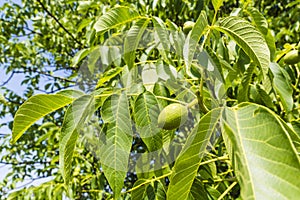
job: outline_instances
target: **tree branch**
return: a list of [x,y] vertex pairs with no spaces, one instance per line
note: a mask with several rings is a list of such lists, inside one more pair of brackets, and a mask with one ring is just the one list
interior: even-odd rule
[[1,87],[5,85],[11,80],[15,73],[15,71],[12,71],[11,75],[9,76],[7,80],[3,82],[0,86]]
[[31,161],[17,162],[10,162],[0,161],[0,164],[11,165],[27,165],[42,164],[51,164],[51,162],[42,161],[40,162]]
[[[59,79],[59,80],[71,83],[76,83],[75,81],[69,80],[65,78],[52,75],[42,71],[38,71],[33,69],[28,68],[24,71],[14,71],[14,73],[18,73],[33,72],[38,73],[43,75],[46,76],[50,77],[54,79]],[[27,70],[29,71],[26,71]]]
[[42,7],[45,12],[58,23],[61,28],[69,35],[70,35],[71,38],[81,46],[85,46],[79,41],[66,29],[59,21],[45,6],[40,0],[37,0],[37,1]]

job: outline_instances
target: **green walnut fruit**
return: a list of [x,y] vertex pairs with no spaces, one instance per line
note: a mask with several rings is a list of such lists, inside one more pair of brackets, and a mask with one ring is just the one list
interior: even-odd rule
[[300,52],[297,51],[299,50],[291,50],[293,51],[288,52],[284,57],[283,59],[286,64],[295,64],[299,62],[300,62]]
[[187,120],[188,115],[188,111],[187,107],[182,105],[178,103],[174,103],[167,106],[163,109],[159,115],[158,120],[158,127],[168,130],[172,130],[179,127],[179,126]]
[[186,34],[188,34],[190,30],[194,27],[195,23],[191,21],[188,21],[184,23],[183,28],[183,32]]

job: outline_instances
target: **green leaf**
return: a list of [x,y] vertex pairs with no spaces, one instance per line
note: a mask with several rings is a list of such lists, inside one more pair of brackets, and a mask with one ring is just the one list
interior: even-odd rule
[[152,184],[150,180],[142,179],[140,179],[136,181],[133,188],[136,188],[131,192],[131,196],[132,200],[139,200],[143,199],[152,200],[165,200],[166,198],[165,192],[163,184],[159,181],[156,181],[153,183]]
[[183,55],[182,52],[183,52],[183,48],[185,40],[185,36],[183,32],[181,31],[177,31],[179,30],[178,26],[174,23],[167,19],[166,23],[171,32],[171,36],[170,41],[172,45],[175,49],[177,55],[179,59],[181,59]]
[[161,46],[158,47],[158,49],[160,52],[165,61],[168,62],[169,60],[167,56],[167,52],[170,52],[170,47],[169,34],[164,23],[161,19],[157,17],[153,17],[152,19],[155,31],[159,39]]
[[270,68],[274,76],[273,80],[273,84],[276,91],[279,95],[283,105],[287,112],[290,112],[293,108],[293,90],[291,86],[290,79],[290,78],[286,71],[285,71],[276,63],[271,63],[270,66]]
[[60,135],[59,152],[59,158],[60,168],[65,184],[69,183],[71,172],[72,166],[72,162],[73,154],[80,129],[82,128],[86,119],[90,114],[93,110],[92,105],[93,107],[94,100],[93,96],[89,95],[84,95],[75,100],[68,108],[65,114],[64,119],[62,126]]
[[145,30],[147,27],[150,20],[151,19],[145,19],[143,18],[138,21],[131,27],[126,36],[124,46],[124,59],[126,63],[130,70],[134,66],[134,62],[136,58],[135,56],[135,52],[137,49],[139,43]]
[[145,179],[139,179],[134,183],[133,188],[137,187],[139,187],[135,189],[131,192],[131,196],[132,200],[139,200],[144,199],[145,195],[146,197],[147,187],[149,186],[150,182]]
[[291,122],[292,126],[293,129],[298,136],[299,138],[300,136],[300,119],[296,120],[298,121],[293,121]]
[[184,46],[183,55],[186,67],[187,72],[188,72],[191,64],[199,41],[204,32],[205,29],[208,25],[206,13],[203,11],[202,11],[195,24],[193,28],[188,35],[185,42]]
[[177,159],[174,166],[172,175],[171,175],[169,188],[168,189],[167,196],[169,200],[173,200],[182,199],[182,200],[187,199],[198,170],[200,164],[205,152],[210,139],[216,127],[219,122],[220,115],[221,113],[221,109],[214,109],[202,117],[197,125],[193,130],[188,137],[183,149]]
[[269,48],[270,52],[270,60],[273,61],[275,60],[276,46],[275,41],[276,43],[275,39],[270,30],[267,31],[269,32],[265,35],[264,36],[265,39]]
[[271,98],[266,92],[266,91],[262,89],[259,85],[256,85],[256,89],[264,105],[271,109],[275,108],[274,107],[274,105]]
[[247,10],[251,17],[254,21],[255,24],[261,33],[265,35],[268,33],[268,24],[266,19],[261,12],[257,9],[253,7],[248,7]]
[[279,119],[277,115],[265,107],[254,104],[245,103],[233,108],[228,108],[223,111],[222,122],[223,137],[239,183],[241,187],[241,199],[293,199],[300,195],[300,183],[297,174],[300,174],[300,164],[299,157],[287,131],[282,123],[286,123]]
[[79,98],[79,97],[84,95],[84,92],[80,91],[81,90],[65,89],[67,90],[62,90],[56,93],[57,94],[63,95],[71,98]]
[[105,72],[101,77],[98,82],[96,86],[96,90],[97,89],[101,87],[105,85],[104,84],[108,81],[109,81],[118,75],[123,71],[123,68],[117,67],[116,68],[112,68]]
[[0,95],[0,103],[5,105],[6,103],[7,105],[7,102],[5,98],[1,93]]
[[166,198],[166,192],[162,183],[160,182],[162,181],[156,181],[154,182],[155,198],[157,200],[165,200]]
[[[153,89],[153,93],[157,96],[169,97],[170,95],[168,90],[163,82],[156,82]],[[162,99],[158,99],[159,107],[161,110],[168,105],[168,104],[167,100]]]
[[157,73],[155,64],[151,63],[148,63],[143,66],[143,67],[141,75],[142,75],[142,81],[144,86],[148,91],[152,91],[153,88],[155,83],[158,81],[158,77],[159,78]]
[[219,59],[213,50],[209,48],[206,48],[206,52],[205,50],[200,53],[198,57],[198,63],[205,68],[207,73],[209,73],[210,77],[214,78],[213,79],[217,78],[220,82],[224,83],[225,81],[223,76],[222,67]]
[[251,82],[255,67],[254,65],[250,65],[246,70],[243,75],[242,81],[240,85],[238,87],[238,96],[237,98],[239,102],[241,102],[248,101],[249,97],[249,91]]
[[270,52],[268,47],[261,33],[256,30],[250,23],[240,18],[236,17],[227,17],[221,20],[220,20],[218,24],[213,26],[212,28],[224,33],[231,37],[245,52],[261,69],[264,75],[268,74],[267,73],[269,68],[270,58]]
[[102,118],[106,126],[106,131],[101,133],[100,138],[100,159],[103,169],[105,175],[107,179],[109,184],[113,191],[116,199],[120,196],[121,192],[128,169],[128,162],[132,141],[132,136],[133,134],[131,125],[131,121],[128,102],[126,94],[123,93],[119,95],[113,95],[107,98],[104,103],[101,110]]
[[158,128],[157,121],[160,111],[157,99],[156,98],[152,93],[148,92],[143,92],[145,93],[140,94],[136,100],[134,107],[134,116],[137,130],[147,147],[149,151],[154,151],[162,148],[163,143],[163,140],[162,133],[160,128]]
[[196,200],[200,200],[198,199],[204,200],[208,200],[207,192],[206,191],[204,185],[200,180],[196,179],[195,179],[191,188],[190,191],[191,196]]
[[29,98],[27,101],[20,106],[14,118],[12,136],[12,143],[15,143],[31,125],[41,118],[50,113],[71,103],[74,100],[71,97],[59,94],[39,94]]
[[215,10],[216,13],[222,5],[223,4],[223,0],[212,0],[212,3]]
[[83,60],[90,52],[90,48],[86,48],[88,49],[83,49],[77,52],[73,58],[72,60],[72,64],[70,64],[74,67],[76,67],[76,65],[78,65],[81,60],[82,62],[82,58]]
[[133,10],[132,8],[121,6],[117,7],[116,7],[110,10],[99,18],[96,22],[94,26],[94,30],[95,28],[96,32],[100,32],[102,33],[110,29],[112,29],[125,24],[133,21],[140,18],[140,16],[137,11]]

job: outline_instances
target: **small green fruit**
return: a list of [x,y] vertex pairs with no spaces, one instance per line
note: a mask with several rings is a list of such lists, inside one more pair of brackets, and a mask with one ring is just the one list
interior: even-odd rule
[[293,51],[288,52],[284,57],[283,59],[286,64],[295,64],[299,62],[300,62],[300,52],[297,51],[299,50],[291,50]]
[[188,111],[187,107],[182,105],[178,103],[174,103],[167,106],[163,109],[159,115],[158,120],[158,127],[168,130],[172,130],[179,127],[179,126],[187,120],[188,115]]
[[195,23],[191,21],[188,21],[184,23],[183,28],[183,32],[186,34],[188,34],[190,30],[194,27]]

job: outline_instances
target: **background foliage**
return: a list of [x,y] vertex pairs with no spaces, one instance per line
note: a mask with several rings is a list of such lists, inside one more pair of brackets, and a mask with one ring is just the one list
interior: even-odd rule
[[[293,199],[300,194],[297,176],[300,170],[299,157],[300,132],[299,117],[299,83],[300,79],[299,64],[286,65],[281,58],[299,43],[300,21],[300,1],[186,1],[182,0],[138,1],[63,1],[23,0],[22,3],[6,2],[1,7],[0,60],[2,69],[7,75],[8,80],[1,80],[1,117],[14,116],[16,122],[3,122],[0,126],[8,126],[13,133],[1,134],[1,164],[11,166],[10,171],[1,183],[0,196],[9,199],[61,199],[65,196],[76,199],[167,199]],[[156,120],[161,109],[174,101],[188,105],[196,99],[190,108],[189,121],[176,131],[164,131],[156,127]],[[23,74],[21,83],[25,90],[21,95],[6,85],[19,74]],[[53,178],[36,187],[18,187],[17,183],[25,183],[47,177]],[[195,26],[188,35],[181,32],[184,21],[195,21]],[[155,156],[156,160],[148,156]]]

